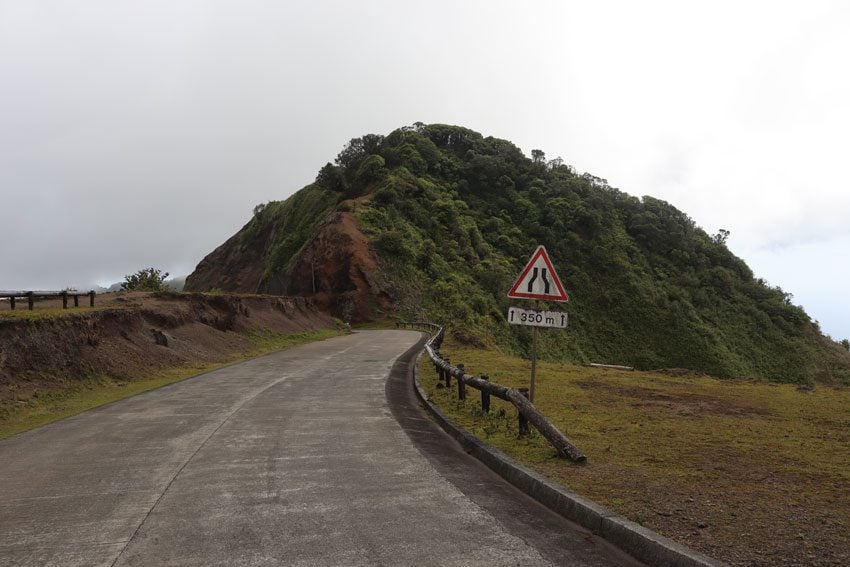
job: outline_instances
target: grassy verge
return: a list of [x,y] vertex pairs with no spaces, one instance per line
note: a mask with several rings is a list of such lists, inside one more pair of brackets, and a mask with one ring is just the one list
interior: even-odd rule
[[88,377],[81,380],[67,380],[59,390],[34,396],[17,408],[0,413],[0,439],[4,438],[74,415],[102,405],[123,399],[238,362],[299,344],[327,339],[344,333],[339,330],[327,330],[289,334],[270,332],[251,332],[246,335],[251,343],[250,349],[233,355],[223,362],[188,365],[165,369],[134,380],[123,380],[102,376]]
[[[543,474],[648,527],[702,551],[735,564],[850,564],[850,457],[850,388],[812,388],[747,381],[720,380],[703,375],[613,371],[542,362],[538,374],[536,404],[588,457],[587,465],[574,465],[557,458],[554,451],[540,435],[518,439],[514,408],[495,399],[491,414],[483,416],[475,390],[464,403],[457,400],[456,389],[438,389],[434,368],[424,356],[420,370],[426,390],[450,417],[482,439]],[[448,346],[442,351],[473,374],[488,374],[493,382],[516,387],[529,385],[529,362],[490,351]]]

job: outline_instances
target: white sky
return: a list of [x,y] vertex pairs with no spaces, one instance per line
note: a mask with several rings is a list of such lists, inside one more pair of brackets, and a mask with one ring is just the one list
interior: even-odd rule
[[842,168],[850,146],[850,3],[818,1],[609,2],[385,1],[336,2],[228,1],[62,1],[0,0],[0,288],[55,288],[121,281],[124,274],[152,265],[180,275],[190,272],[199,260],[249,220],[254,204],[284,198],[313,179],[351,137],[388,131],[415,121],[453,123],[515,142],[528,154],[536,147],[633,195],[651,195],[670,201],[711,233],[722,227],[731,231],[729,246],[763,278],[791,293],[834,338],[850,337],[850,224],[850,191]]

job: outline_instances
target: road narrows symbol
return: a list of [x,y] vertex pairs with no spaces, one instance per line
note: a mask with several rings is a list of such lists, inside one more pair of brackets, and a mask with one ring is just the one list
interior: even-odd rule
[[562,302],[569,301],[568,297],[561,283],[543,246],[539,246],[525,267],[509,292],[508,297],[515,299],[535,299]]
[[537,278],[538,274],[538,268],[534,266],[532,276],[528,283],[527,290],[528,294],[533,292],[533,285]]
[[543,270],[542,268],[542,277],[544,284],[544,294],[549,296],[550,292],[550,283],[546,275],[548,271],[544,268]]

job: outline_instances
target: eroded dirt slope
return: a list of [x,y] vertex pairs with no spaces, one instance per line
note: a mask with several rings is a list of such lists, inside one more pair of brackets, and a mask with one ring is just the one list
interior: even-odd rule
[[303,297],[313,300],[318,308],[342,320],[353,322],[367,321],[390,309],[391,305],[375,253],[369,241],[361,231],[352,212],[331,212],[320,222],[311,236],[293,258],[278,259],[283,265],[270,265],[273,261],[271,251],[278,232],[277,224],[270,222],[249,236],[250,223],[201,261],[194,272],[187,278],[186,289],[190,291],[222,290],[227,292],[248,293],[258,292]]
[[130,379],[173,366],[223,361],[252,347],[251,336],[271,332],[287,334],[331,328],[340,324],[331,317],[317,310],[311,299],[249,295],[220,295],[161,293],[151,294],[135,292],[99,295],[96,310],[73,310],[43,317],[0,317],[0,407],[35,391],[49,391],[60,388],[69,381],[95,376]]
[[358,322],[369,320],[380,310],[386,311],[390,306],[376,256],[367,238],[360,230],[352,213],[346,212],[336,212],[328,216],[319,226],[317,232],[298,256],[286,278],[286,294],[307,297],[315,301],[320,308],[344,320]]
[[277,226],[274,222],[263,226],[260,231],[249,240],[242,237],[250,227],[249,223],[203,259],[186,279],[185,290],[196,292],[218,290],[234,293],[259,293],[264,291],[264,271],[266,260],[277,231]]

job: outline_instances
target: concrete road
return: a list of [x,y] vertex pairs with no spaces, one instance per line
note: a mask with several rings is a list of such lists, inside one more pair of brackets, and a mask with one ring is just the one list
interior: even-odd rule
[[0,565],[476,565],[623,565],[631,560],[518,493],[460,450],[403,395],[404,371],[419,334],[405,331],[374,331],[297,347],[207,374],[0,441]]

